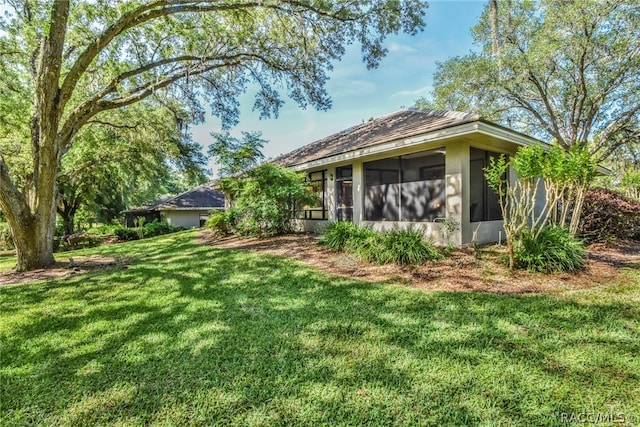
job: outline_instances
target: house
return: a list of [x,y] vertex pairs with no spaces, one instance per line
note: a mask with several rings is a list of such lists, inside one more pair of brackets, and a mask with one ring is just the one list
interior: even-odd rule
[[137,226],[140,218],[144,218],[144,223],[149,223],[155,221],[161,221],[161,217],[160,212],[156,210],[151,207],[145,208],[146,207],[135,208],[121,212],[124,214],[124,225],[129,228]]
[[180,194],[174,197],[159,203],[149,208],[125,211],[125,221],[127,227],[135,226],[134,221],[137,215],[153,219],[162,219],[172,226],[178,226],[186,228],[199,227],[203,226],[208,217],[210,212],[216,210],[223,210],[225,207],[225,199],[223,193],[214,189],[209,185],[205,184]]
[[303,231],[320,231],[329,221],[346,220],[380,229],[413,227],[440,244],[466,245],[475,242],[479,244],[495,242],[504,237],[501,212],[497,194],[488,187],[483,170],[495,158],[502,154],[514,155],[518,147],[541,143],[541,141],[483,119],[479,114],[450,111],[404,109],[383,117],[374,119],[317,141],[274,159],[275,163],[307,173],[309,182],[318,196],[316,205],[304,207],[298,226]]

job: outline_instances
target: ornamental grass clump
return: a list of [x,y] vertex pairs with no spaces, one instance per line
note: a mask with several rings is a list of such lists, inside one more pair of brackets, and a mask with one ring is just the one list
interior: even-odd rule
[[387,264],[394,263],[402,266],[415,265],[428,261],[442,258],[442,254],[434,247],[432,243],[426,240],[421,232],[416,230],[392,230],[377,232],[368,227],[356,225],[351,222],[342,221],[331,223],[324,231],[319,242],[334,251],[341,251],[353,254],[365,261],[380,264]]
[[352,230],[355,226],[352,222],[342,221],[329,223],[323,232],[318,242],[333,251],[337,252],[343,250],[346,243],[351,236]]
[[570,272],[575,273],[586,268],[587,264],[587,252],[582,241],[571,235],[570,231],[566,228],[555,226],[548,226],[536,235],[525,233],[516,248],[515,253],[516,267],[532,271],[545,273],[560,272]]
[[390,230],[382,232],[377,235],[378,244],[376,246],[375,261],[382,264],[393,263],[403,266],[413,265],[417,265],[427,261],[441,259],[443,256],[433,245],[430,241],[425,240],[424,236],[420,231],[408,229],[406,230]]

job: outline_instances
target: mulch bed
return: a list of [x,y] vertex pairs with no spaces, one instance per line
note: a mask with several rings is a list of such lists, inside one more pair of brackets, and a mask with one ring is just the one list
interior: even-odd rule
[[90,256],[82,256],[74,257],[66,261],[58,261],[48,268],[19,273],[14,270],[10,270],[0,271],[0,285],[21,284],[34,281],[64,278],[73,276],[91,271],[115,267],[119,266],[126,268],[122,263],[122,260],[111,257],[94,255]]
[[224,249],[245,250],[296,259],[308,265],[338,276],[377,282],[391,283],[433,291],[464,291],[515,294],[526,293],[548,293],[595,287],[614,282],[631,281],[630,277],[621,275],[623,268],[640,268],[640,242],[622,241],[607,245],[601,244],[589,246],[589,267],[583,272],[576,274],[561,273],[543,274],[520,271],[510,273],[501,260],[507,249],[503,246],[485,246],[475,253],[473,249],[456,249],[442,261],[430,262],[420,266],[410,268],[393,265],[375,265],[364,262],[349,254],[332,252],[317,244],[317,235],[307,234],[288,235],[262,239],[218,236],[208,230],[203,230],[199,238],[201,243]]

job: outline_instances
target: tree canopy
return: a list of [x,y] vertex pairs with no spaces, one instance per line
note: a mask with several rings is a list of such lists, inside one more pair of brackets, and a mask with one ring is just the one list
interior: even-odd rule
[[58,213],[63,219],[66,234],[74,233],[74,216],[81,207],[103,222],[110,222],[124,209],[132,206],[153,203],[159,196],[178,193],[207,180],[204,170],[206,166],[206,157],[202,154],[200,145],[192,141],[186,127],[180,128],[174,115],[181,112],[154,105],[158,103],[142,102],[126,109],[113,111],[108,122],[119,123],[116,127],[110,125],[90,126],[80,131],[73,146],[63,158],[57,181],[58,193]]
[[[0,158],[0,208],[6,216],[16,243],[19,271],[53,263],[52,245],[57,197],[55,183],[62,157],[70,150],[82,128],[103,120],[108,112],[132,105],[158,93],[186,102],[194,114],[202,114],[205,102],[227,129],[238,121],[238,98],[249,86],[257,88],[254,109],[263,117],[276,115],[283,102],[282,90],[300,106],[327,110],[332,104],[324,86],[332,63],[344,54],[346,45],[357,42],[361,45],[363,58],[368,67],[375,67],[386,53],[383,42],[387,34],[402,31],[412,34],[422,29],[425,4],[422,0],[380,0],[345,2],[328,2],[320,0],[252,0],[175,0],[72,2],[68,0],[46,1],[13,0],[6,3],[14,9],[0,20],[0,50],[3,78],[0,84],[1,147]],[[11,155],[14,141],[27,141],[31,149],[19,157]],[[15,182],[17,168],[25,168],[23,182]]]
[[524,1],[490,0],[478,23],[472,30],[473,38],[481,50],[440,63],[434,76],[433,99],[418,99],[417,106],[480,112],[487,117],[546,140],[553,139],[567,151],[573,145],[586,146],[600,159],[605,159],[622,147],[640,140],[640,3],[626,0],[598,1],[528,0]]

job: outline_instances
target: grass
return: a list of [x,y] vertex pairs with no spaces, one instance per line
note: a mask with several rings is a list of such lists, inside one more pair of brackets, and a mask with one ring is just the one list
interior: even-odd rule
[[193,230],[131,243],[93,248],[75,253],[128,256],[130,268],[99,271],[67,279],[0,288],[0,412],[2,425],[292,425],[563,425],[563,421],[584,413],[623,415],[629,424],[640,422],[640,270],[630,270],[628,283],[556,295],[506,295],[463,293],[427,293],[413,289],[332,277],[291,260],[237,251],[220,250],[195,244]]

